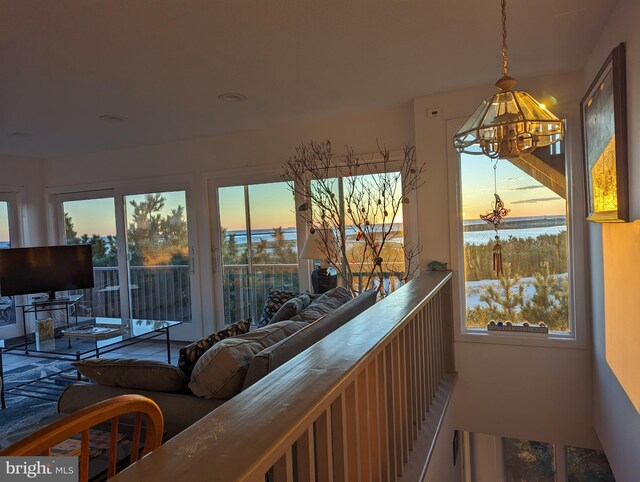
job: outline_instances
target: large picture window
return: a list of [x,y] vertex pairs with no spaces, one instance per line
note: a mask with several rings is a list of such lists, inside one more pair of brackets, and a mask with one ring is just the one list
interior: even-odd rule
[[510,212],[498,232],[502,248],[503,272],[500,276],[493,270],[494,228],[479,218],[492,209],[494,186],[493,161],[486,157],[464,154],[460,156],[460,167],[466,312],[466,325],[467,329],[486,328],[490,321],[518,324],[527,323],[534,325],[545,323],[552,332],[570,332],[569,309],[569,259],[565,165],[563,152],[553,145],[553,149],[539,149],[525,158],[497,161],[495,184],[499,195]]

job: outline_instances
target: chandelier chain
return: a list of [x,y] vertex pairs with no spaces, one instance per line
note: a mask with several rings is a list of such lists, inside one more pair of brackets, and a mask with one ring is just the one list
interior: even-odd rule
[[502,0],[502,51],[501,49],[502,55],[502,70],[503,76],[508,76],[508,69],[507,46],[507,40],[506,17],[506,0]]

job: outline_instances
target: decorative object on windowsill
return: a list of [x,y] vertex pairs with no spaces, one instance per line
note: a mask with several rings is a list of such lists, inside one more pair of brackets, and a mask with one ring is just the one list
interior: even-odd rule
[[583,139],[588,208],[588,220],[596,222],[623,222],[629,220],[629,185],[627,167],[627,133],[625,45],[621,43],[611,53],[595,78],[581,102],[581,111]]
[[495,321],[491,321],[487,326],[488,331],[516,332],[533,333],[537,333],[548,334],[548,328],[545,324],[541,322],[536,326],[532,326],[526,322],[520,325],[515,325],[510,322],[505,323],[501,322],[496,323]]
[[[317,294],[324,293],[337,286],[337,273],[331,267],[331,261],[327,257],[327,251],[323,251],[322,247],[325,243],[335,245],[337,240],[331,239],[335,235],[327,230],[317,229],[313,229],[307,238],[299,257],[301,259],[316,259],[320,260],[320,265],[313,270],[311,277],[313,292]],[[330,249],[329,252],[334,252],[334,249]]]
[[417,164],[414,146],[406,146],[402,154],[393,157],[387,147],[379,147],[378,153],[365,156],[356,155],[347,145],[345,157],[334,157],[330,140],[320,142],[302,143],[283,165],[282,179],[288,182],[291,190],[298,200],[297,214],[306,224],[311,234],[320,233],[320,249],[324,255],[314,258],[329,260],[343,284],[354,294],[358,291],[376,288],[383,297],[398,286],[407,282],[420,268],[418,258],[421,250],[417,244],[411,242],[406,229],[400,229],[402,218],[407,219],[411,208],[410,196],[420,185],[420,176],[425,166]]
[[427,264],[427,269],[430,271],[444,271],[448,270],[448,263],[444,263],[436,260],[433,260]]
[[454,146],[460,153],[483,154],[493,159],[502,158],[516,158],[525,153],[530,153],[538,147],[547,146],[564,139],[564,123],[553,114],[543,105],[526,92],[512,90],[517,81],[508,75],[506,16],[506,0],[502,0],[502,77],[494,84],[501,90],[494,95],[485,99],[454,137]]

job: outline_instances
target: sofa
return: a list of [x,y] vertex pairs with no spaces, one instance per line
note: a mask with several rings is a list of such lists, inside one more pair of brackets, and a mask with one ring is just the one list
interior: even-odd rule
[[[375,303],[377,291],[371,290],[351,298],[346,289],[338,287],[314,300],[304,309],[287,320],[278,321],[242,334],[218,341],[201,356],[189,377],[184,382],[179,379],[183,374],[173,375],[174,380],[157,379],[165,375],[154,375],[160,385],[186,383],[183,388],[169,391],[163,387],[153,390],[137,388],[137,384],[115,383],[107,380],[100,383],[81,381],[67,387],[58,400],[58,412],[71,413],[91,404],[119,395],[134,393],[145,396],[155,401],[163,412],[165,423],[165,439],[171,438],[226,402],[240,391],[245,390],[265,376],[313,345],[327,335],[370,307]],[[102,363],[109,363],[109,360],[88,360],[80,370],[83,375],[89,375],[94,380],[101,378],[90,375]],[[231,361],[224,359],[230,352],[235,358]],[[166,366],[164,370],[171,369],[179,373],[179,368]],[[123,369],[135,372],[135,367]],[[132,360],[122,360],[125,365]],[[144,361],[139,362],[144,367]]]

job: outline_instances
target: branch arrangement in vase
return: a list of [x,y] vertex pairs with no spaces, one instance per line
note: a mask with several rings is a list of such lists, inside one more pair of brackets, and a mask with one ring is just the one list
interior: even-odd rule
[[406,145],[401,155],[394,159],[386,147],[379,147],[379,152],[368,159],[355,153],[348,145],[344,156],[334,156],[330,141],[302,143],[283,165],[282,179],[289,183],[289,187],[296,198],[298,215],[303,219],[310,233],[318,236],[321,251],[344,282],[354,292],[375,288],[384,296],[393,290],[395,286],[407,282],[419,269],[420,247],[407,241],[407,232],[403,219],[412,195],[421,184],[420,177],[425,165],[418,165],[414,146]]

